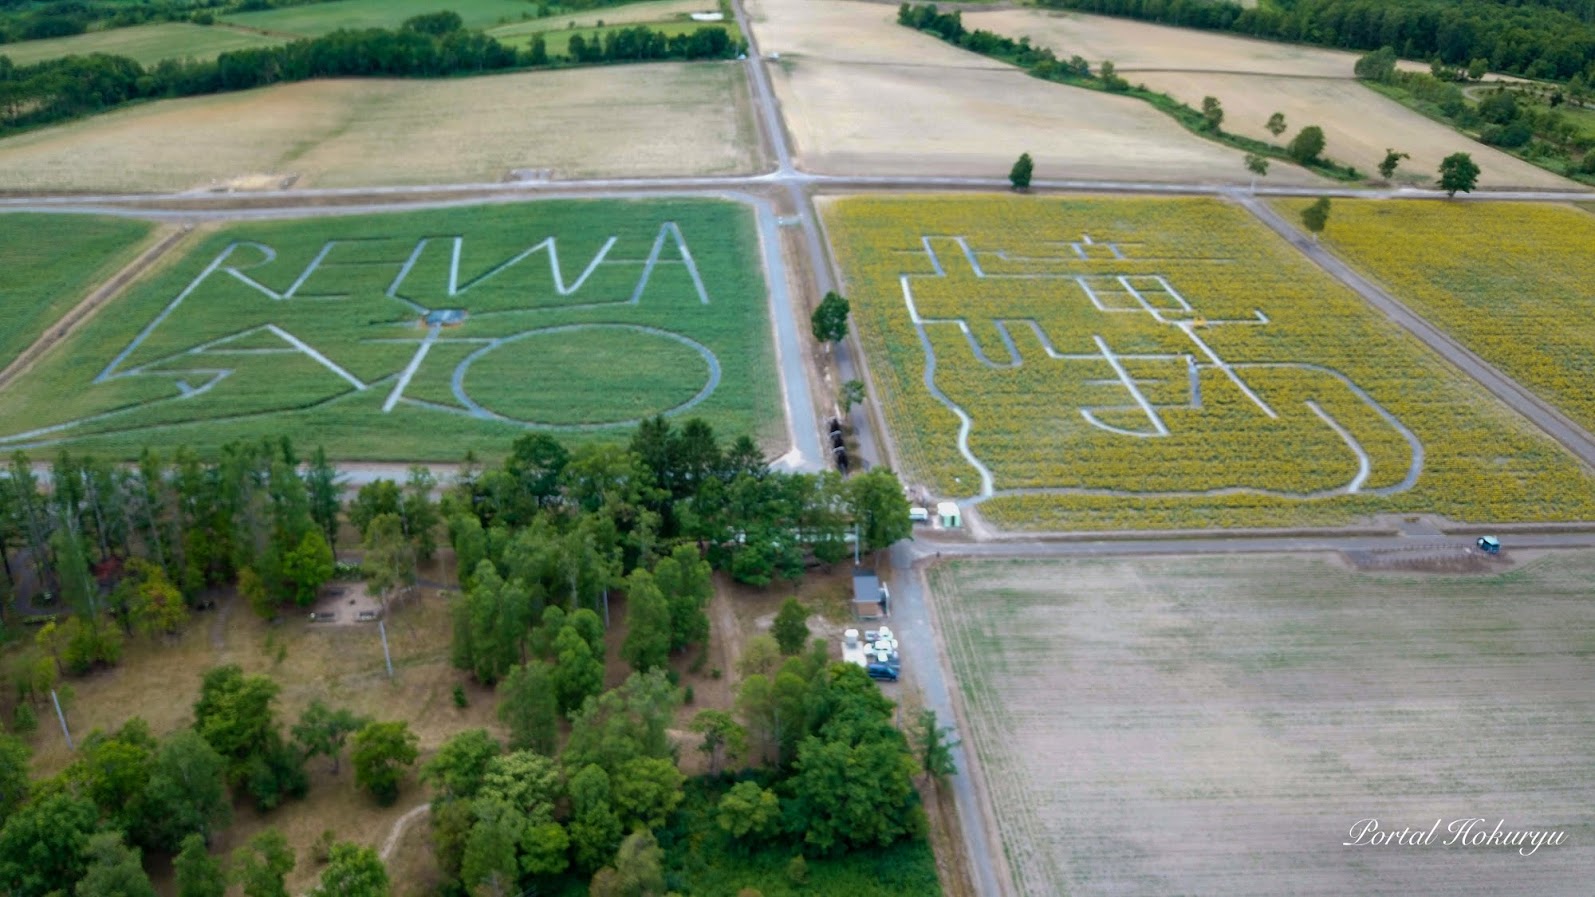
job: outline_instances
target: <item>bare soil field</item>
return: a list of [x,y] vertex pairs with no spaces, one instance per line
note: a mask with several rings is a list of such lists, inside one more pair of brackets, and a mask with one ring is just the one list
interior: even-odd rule
[[[1079,54],[1096,66],[1110,59],[1126,77],[1198,108],[1206,95],[1219,99],[1225,111],[1224,130],[1261,140],[1284,143],[1301,127],[1314,123],[1325,130],[1328,156],[1372,176],[1389,147],[1409,154],[1395,181],[1431,184],[1441,159],[1456,151],[1470,152],[1481,168],[1481,187],[1577,187],[1572,182],[1472,140],[1358,84],[1353,78],[1355,54],[1103,17],[1035,10],[966,13],[965,25],[1015,37],[1027,36],[1064,58]],[[1273,112],[1283,112],[1290,129],[1277,139],[1263,127]],[[1273,181],[1280,165],[1274,163],[1268,180]]]
[[[1320,556],[957,562],[930,571],[934,608],[962,696],[965,739],[980,757],[1008,861],[1020,894],[1387,895],[1533,894],[1542,897],[1584,896],[1595,857],[1595,702],[1586,685],[1595,673],[1595,608],[1587,599],[1595,552],[1543,555],[1495,576],[1353,571],[1346,563]],[[1481,829],[1561,831],[1559,846],[1446,845],[1453,821],[1478,818]],[[1385,832],[1440,828],[1427,846],[1350,846],[1353,825],[1370,818]]]
[[[757,0],[748,5],[762,52],[780,57],[771,64],[772,77],[803,168],[824,173],[1005,175],[1019,151],[1034,156],[1037,177],[1124,178],[1176,181],[1236,181],[1244,177],[1243,154],[1188,134],[1168,116],[1139,101],[1049,83],[895,24],[895,6],[839,0]],[[1302,170],[1279,163],[1270,176],[1278,183],[1311,184],[1323,181]]]
[[441,80],[336,80],[299,83],[234,94],[153,103],[0,141],[0,190],[157,191],[227,189],[257,181],[324,187],[499,181],[513,169],[551,169],[554,177],[738,173],[756,169],[757,147],[743,76],[735,64],[664,63]]

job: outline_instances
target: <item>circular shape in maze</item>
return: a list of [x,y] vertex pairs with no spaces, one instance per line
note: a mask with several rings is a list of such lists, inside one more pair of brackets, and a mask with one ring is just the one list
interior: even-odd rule
[[472,352],[456,368],[453,378],[454,396],[474,415],[544,429],[582,429],[631,425],[657,414],[674,414],[691,409],[712,394],[721,380],[721,365],[711,349],[681,334],[653,327],[622,324],[572,324],[525,331],[496,340]]

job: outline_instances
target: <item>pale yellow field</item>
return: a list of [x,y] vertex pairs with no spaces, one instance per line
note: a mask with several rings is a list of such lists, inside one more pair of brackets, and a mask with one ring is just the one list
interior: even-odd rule
[[[1237,181],[1246,177],[1241,153],[1191,135],[1164,114],[1139,101],[1049,83],[895,24],[895,6],[837,0],[755,0],[749,7],[762,52],[781,57],[769,66],[801,167],[824,173],[1005,175],[1020,151],[1035,157],[1037,178],[1129,178],[1172,181]],[[1314,174],[1280,163],[1270,176],[1277,183],[1323,183]]]
[[217,188],[235,182],[297,177],[296,187],[324,187],[499,181],[513,168],[552,169],[554,178],[752,172],[757,151],[742,72],[734,64],[662,63],[442,80],[355,80],[307,82],[227,95],[153,103],[0,141],[0,190],[176,190]]
[[[1026,9],[964,14],[965,25],[1015,37],[1026,36],[1064,58],[1079,54],[1096,66],[1110,59],[1127,78],[1197,107],[1207,95],[1217,97],[1225,110],[1224,129],[1241,135],[1283,144],[1301,127],[1314,123],[1325,130],[1328,156],[1373,176],[1388,147],[1410,154],[1395,177],[1398,182],[1432,184],[1440,159],[1457,151],[1469,152],[1481,168],[1480,186],[1576,188],[1575,183],[1476,142],[1356,83],[1352,77],[1356,54],[1094,16]],[[1283,112],[1290,130],[1277,139],[1263,127],[1274,112]],[[1275,162],[1268,181],[1277,181],[1278,166]],[[1403,63],[1404,67],[1422,69],[1417,63]]]

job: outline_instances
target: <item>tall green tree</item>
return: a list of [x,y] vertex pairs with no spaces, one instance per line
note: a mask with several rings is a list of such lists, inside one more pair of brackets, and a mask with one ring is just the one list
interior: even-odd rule
[[1326,142],[1324,134],[1321,128],[1317,126],[1307,126],[1298,132],[1287,147],[1287,153],[1296,162],[1305,165],[1317,162],[1325,148]]
[[373,848],[345,842],[333,845],[328,865],[324,871],[317,886],[309,892],[309,897],[387,897],[392,892],[385,864]]
[[437,529],[442,521],[441,511],[431,495],[437,486],[437,481],[430,469],[424,466],[411,466],[405,487],[402,505],[404,531],[414,546],[417,554],[421,560],[428,561],[432,559],[436,550]]
[[885,468],[875,468],[847,480],[847,498],[849,510],[860,529],[862,548],[866,551],[880,550],[912,535],[912,523],[909,517],[909,505],[901,483],[893,472]]
[[156,897],[155,890],[142,866],[140,851],[124,844],[122,833],[114,831],[96,833],[90,837],[84,848],[86,863],[83,877],[77,882],[74,891],[76,897]]
[[960,743],[951,737],[952,727],[939,726],[935,709],[925,708],[920,711],[914,733],[914,745],[922,770],[939,786],[949,777],[958,773],[952,754],[953,749]]
[[10,897],[44,897],[51,894],[66,894],[82,878],[87,866],[85,849],[97,826],[98,811],[92,801],[63,792],[55,792],[41,797],[17,810],[0,830],[0,889]]
[[559,717],[559,706],[551,667],[543,661],[531,660],[527,664],[514,668],[498,687],[499,704],[497,716],[510,732],[509,744],[512,749],[530,749],[551,757],[555,751]]
[[291,729],[292,736],[307,760],[318,755],[331,759],[331,770],[334,775],[339,773],[341,754],[349,736],[367,724],[369,720],[354,713],[346,708],[330,708],[319,698],[312,701],[301,714],[299,721]]
[[552,675],[561,713],[569,717],[576,713],[587,699],[601,691],[603,684],[603,662],[595,656],[591,648],[575,627],[567,625],[555,636],[554,647],[556,661]]
[[738,762],[746,748],[747,735],[744,728],[727,712],[715,709],[702,710],[695,716],[690,726],[692,731],[703,736],[699,749],[708,756],[710,775],[718,775],[723,762]]
[[314,452],[304,476],[310,515],[329,545],[336,546],[341,487],[340,476],[329,461],[324,448],[318,446]]
[[0,826],[21,806],[28,796],[30,751],[25,741],[13,735],[0,734]]
[[176,850],[189,835],[196,834],[208,841],[212,835],[225,829],[231,820],[231,805],[226,786],[227,761],[199,734],[191,730],[176,730],[161,741],[153,756],[142,800],[147,816],[138,839],[149,848],[165,851]]
[[807,623],[808,612],[795,597],[789,597],[783,603],[772,623],[771,632],[777,643],[782,654],[788,656],[799,654],[807,645],[810,632]]
[[1269,118],[1265,125],[1266,130],[1277,139],[1287,128],[1285,117],[1282,112],[1274,112]]
[[289,897],[285,884],[286,876],[295,868],[296,858],[285,837],[276,828],[268,828],[255,836],[245,845],[235,850],[232,856],[232,878],[240,884],[246,897]]
[[1269,162],[1267,158],[1254,153],[1248,153],[1244,158],[1246,168],[1252,175],[1252,190],[1255,191],[1256,183],[1258,177],[1266,176],[1269,166]]
[[381,514],[371,520],[365,532],[363,543],[362,571],[369,591],[376,593],[384,603],[399,589],[413,585],[416,580],[416,549],[410,538],[405,535],[400,517],[393,514]]
[[683,544],[677,546],[670,555],[659,560],[653,571],[655,581],[669,605],[670,625],[670,649],[677,652],[692,644],[702,644],[707,640],[710,628],[706,609],[713,596],[712,567],[702,558],[694,545]]
[[1452,199],[1457,192],[1471,193],[1477,184],[1477,180],[1481,170],[1468,153],[1458,152],[1445,157],[1439,165],[1439,185]]
[[665,880],[663,870],[663,852],[653,835],[646,831],[636,831],[629,835],[620,843],[612,866],[604,868],[594,875],[590,888],[591,897],[661,897],[665,892]]
[[671,619],[670,606],[650,572],[641,569],[633,571],[627,582],[627,634],[621,650],[622,655],[637,672],[666,667],[671,645]]
[[527,824],[525,818],[506,803],[498,800],[486,799],[473,802],[472,807],[476,820],[468,835],[461,865],[461,882],[473,897],[514,897],[518,892],[517,884],[519,876],[518,846]]
[[460,732],[449,738],[422,767],[421,779],[435,786],[442,796],[451,800],[469,800],[476,796],[493,761],[501,756],[502,747],[485,729],[477,728]]
[[850,303],[834,290],[826,293],[811,315],[811,328],[816,342],[828,344],[840,342],[847,337]]
[[668,731],[681,700],[680,692],[659,668],[645,673],[634,673],[618,687],[586,702],[572,721],[571,733],[562,755],[567,768],[580,768],[589,764],[597,765],[614,776],[625,762],[637,757],[672,758],[673,750]]
[[173,863],[177,888],[177,897],[224,897],[228,886],[227,877],[219,862],[209,854],[204,836],[193,834],[185,838]]
[[735,840],[768,838],[777,831],[780,823],[780,802],[774,791],[761,787],[757,782],[745,781],[736,784],[723,796],[717,806],[716,819],[718,826]]
[[570,776],[568,788],[571,800],[572,814],[568,827],[568,834],[578,868],[589,870],[597,869],[612,858],[624,833],[621,823],[612,805],[610,776],[598,765],[586,765]]
[[1224,112],[1218,99],[1211,96],[1205,96],[1201,102],[1201,112],[1206,129],[1218,134],[1224,117]]
[[1301,213],[1301,220],[1308,231],[1312,233],[1315,241],[1326,226],[1330,211],[1330,198],[1321,196],[1318,200],[1303,209]]
[[319,531],[312,529],[307,529],[295,548],[282,554],[280,565],[284,586],[291,598],[300,606],[308,606],[314,602],[322,585],[331,580],[334,572],[335,561],[331,547]]
[[1021,154],[1010,170],[1009,178],[1013,191],[1027,191],[1031,184],[1034,166],[1031,156],[1027,152]]
[[404,767],[413,766],[418,756],[418,737],[409,730],[408,722],[370,722],[354,735],[352,759],[358,786],[368,789],[381,806],[391,805],[397,798]]

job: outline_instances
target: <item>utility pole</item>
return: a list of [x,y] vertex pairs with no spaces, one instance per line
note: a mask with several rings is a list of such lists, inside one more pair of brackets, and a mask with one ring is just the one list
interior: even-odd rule
[[56,690],[52,688],[51,692],[52,700],[69,750],[76,751]]
[[385,631],[385,621],[379,621],[379,632],[381,637],[388,677],[393,680],[394,674],[388,642]]

